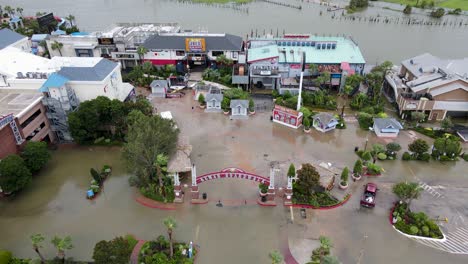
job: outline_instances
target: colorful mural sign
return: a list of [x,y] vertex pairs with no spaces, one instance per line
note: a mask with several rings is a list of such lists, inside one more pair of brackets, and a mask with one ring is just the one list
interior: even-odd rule
[[206,50],[206,46],[205,39],[203,38],[187,38],[185,39],[186,45],[186,51],[191,52],[205,52]]

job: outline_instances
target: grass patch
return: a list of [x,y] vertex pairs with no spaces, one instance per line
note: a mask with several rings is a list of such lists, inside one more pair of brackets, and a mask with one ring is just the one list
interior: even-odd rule
[[[435,2],[435,6],[439,7],[450,8],[454,9],[459,8],[463,10],[468,10],[468,1],[464,0],[436,0]],[[381,0],[384,2],[394,3],[404,5],[408,5],[415,6],[418,1],[416,0]],[[420,5],[423,0],[419,0]],[[428,1],[426,0],[426,2],[430,2]]]
[[225,4],[229,3],[244,4],[252,2],[254,0],[191,0],[192,2],[199,3],[216,4]]

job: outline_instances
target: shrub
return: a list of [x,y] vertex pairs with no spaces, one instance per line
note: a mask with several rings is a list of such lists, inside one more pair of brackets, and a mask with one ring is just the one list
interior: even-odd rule
[[411,5],[406,5],[406,6],[403,11],[404,14],[411,14],[412,10],[412,9]]
[[387,159],[387,155],[384,153],[379,153],[377,156],[379,160],[386,160]]
[[356,153],[361,159],[364,153],[364,150],[360,150],[356,151]]
[[249,101],[249,111],[253,112],[254,110],[255,112],[255,105],[253,99],[250,98]]
[[127,235],[124,237],[128,244],[130,250],[134,250],[133,249],[136,245],[138,242],[133,235]]
[[445,14],[445,10],[442,8],[438,8],[430,12],[431,17],[438,18],[440,18],[444,16]]
[[13,257],[12,253],[8,251],[4,250],[0,250],[0,264],[9,264]]
[[372,175],[376,175],[381,173],[382,169],[381,167],[375,164],[371,163],[369,163],[367,167],[367,172]]
[[372,160],[372,156],[370,152],[367,151],[363,153],[362,158],[363,160],[368,161]]
[[466,153],[463,155],[463,159],[468,162],[468,153]]
[[304,117],[303,120],[303,124],[305,128],[305,129],[309,129],[311,125],[310,118],[308,118]]
[[205,103],[205,98],[203,94],[201,92],[198,97],[198,100],[199,104],[203,106],[204,104],[205,106],[206,101]]
[[419,231],[418,227],[413,225],[411,225],[409,230],[411,235],[417,235]]
[[268,185],[264,184],[265,183],[260,183],[259,186],[260,192],[263,193],[267,193],[268,191]]
[[407,160],[411,160],[411,154],[408,152],[404,152],[402,156],[402,160],[409,161]]
[[47,148],[47,142],[40,142],[28,141],[21,155],[24,160],[26,165],[29,169],[33,173],[38,171],[45,166],[51,157],[49,152]]
[[32,180],[32,175],[30,171],[26,165],[23,159],[17,155],[13,154],[3,158],[0,162],[0,185],[5,193],[9,193],[17,191],[27,186]]
[[341,181],[342,185],[346,185],[347,181],[348,181],[349,171],[348,167],[345,167],[342,172],[341,177]]
[[358,120],[360,127],[361,128],[367,130],[370,128],[368,127],[372,127],[373,122],[373,118],[371,114],[365,113],[364,112],[360,112],[358,115]]
[[363,169],[362,164],[362,162],[359,158],[355,163],[353,170],[353,172],[358,174],[362,174]]
[[429,153],[423,153],[419,158],[420,160],[428,162],[429,161],[431,157]]

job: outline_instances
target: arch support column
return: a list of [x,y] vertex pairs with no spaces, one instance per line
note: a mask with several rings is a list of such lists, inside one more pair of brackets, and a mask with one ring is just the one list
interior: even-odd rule
[[191,189],[191,199],[194,200],[198,200],[199,198],[199,189],[196,180],[196,168],[195,164],[193,164],[191,170],[191,176],[192,180]]
[[174,189],[175,197],[174,202],[177,203],[183,203],[184,199],[184,194],[182,193],[182,189],[180,183],[179,175],[178,172],[176,172],[173,174],[174,180]]
[[284,205],[292,205],[292,194],[293,196],[292,182],[293,178],[288,176],[287,177],[287,186],[285,190],[284,197]]
[[270,183],[268,188],[267,197],[267,201],[271,202],[272,200],[274,203],[275,197],[275,180],[274,182],[275,176],[275,172],[274,167],[271,167],[270,170]]

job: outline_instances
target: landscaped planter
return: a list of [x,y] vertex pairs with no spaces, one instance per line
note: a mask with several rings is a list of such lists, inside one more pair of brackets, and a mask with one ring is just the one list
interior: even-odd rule
[[223,111],[224,116],[225,115],[229,115],[230,111]]
[[362,178],[362,175],[361,174],[353,173],[352,176],[353,180],[358,181]]
[[348,184],[347,181],[345,185],[342,185],[341,181],[339,184],[339,188],[342,190],[344,190],[348,188]]
[[303,127],[305,128],[303,129],[305,133],[310,133],[311,132],[311,128],[307,128]]
[[249,115],[253,115],[257,112],[254,111],[249,111]]
[[205,109],[206,107],[206,105],[200,105],[199,106],[201,109]]
[[259,190],[259,195],[262,197],[267,196],[267,193],[264,193]]

